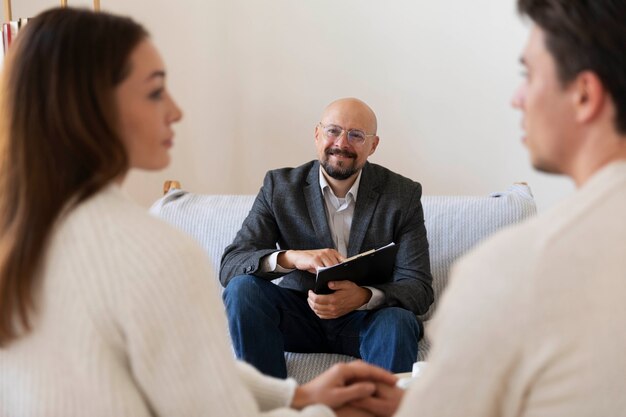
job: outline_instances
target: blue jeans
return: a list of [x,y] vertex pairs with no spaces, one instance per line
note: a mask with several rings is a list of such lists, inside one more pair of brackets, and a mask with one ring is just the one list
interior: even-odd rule
[[252,275],[242,275],[232,279],[223,293],[232,341],[237,357],[251,364],[265,374],[281,378],[287,378],[284,351],[311,353],[315,352],[344,354],[356,357],[394,372],[409,372],[417,357],[418,342],[422,332],[420,323],[412,312],[398,307],[389,307],[376,310],[355,311],[335,319],[320,319],[309,307],[306,294],[293,290],[282,288],[270,282]]

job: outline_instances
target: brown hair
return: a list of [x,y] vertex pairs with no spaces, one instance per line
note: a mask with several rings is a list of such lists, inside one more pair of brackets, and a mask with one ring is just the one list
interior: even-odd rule
[[69,8],[49,10],[30,20],[9,50],[3,73],[2,85],[0,141],[0,347],[30,328],[29,314],[34,307],[33,292],[36,277],[54,224],[61,212],[85,200],[128,170],[128,156],[117,131],[117,111],[114,99],[114,89],[129,73],[129,56],[138,43],[147,37],[145,29],[129,18]]
[[626,134],[626,55],[624,51],[626,43],[626,1],[622,0],[518,0],[518,10],[520,14],[529,16],[546,34],[546,46],[555,60],[560,81],[564,85],[573,80],[581,71],[590,70],[597,75],[613,99],[616,109],[616,128],[621,134]]

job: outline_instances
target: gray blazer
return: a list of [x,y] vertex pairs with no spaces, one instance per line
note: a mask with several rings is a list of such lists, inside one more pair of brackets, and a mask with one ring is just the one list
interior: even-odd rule
[[[363,169],[347,249],[350,256],[394,242],[399,246],[392,281],[371,286],[382,291],[386,295],[383,307],[398,306],[419,314],[424,314],[433,301],[432,279],[430,271],[428,244],[421,201],[421,185],[376,164],[366,163]],[[319,183],[319,161],[312,161],[296,168],[286,168],[269,171],[250,211],[232,244],[225,249],[220,266],[220,281],[224,287],[235,276],[248,274],[269,280],[278,279],[282,274],[260,272],[260,259],[280,248],[298,250],[333,248],[334,244],[327,221],[324,200]],[[296,270],[285,275],[279,286],[305,292],[314,287],[315,275],[305,271]]]

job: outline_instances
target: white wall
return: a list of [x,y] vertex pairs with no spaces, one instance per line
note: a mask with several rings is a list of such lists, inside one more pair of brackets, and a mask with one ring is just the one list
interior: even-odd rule
[[[520,115],[509,106],[510,97],[520,79],[518,60],[528,29],[515,14],[515,0],[268,0],[264,1],[246,0],[101,0],[104,10],[130,15],[147,26],[167,62],[170,88],[185,112],[185,118],[178,126],[172,166],[162,173],[131,173],[124,188],[145,206],[158,198],[163,179],[179,179],[188,190],[211,193],[256,193],[267,169],[296,165],[314,158],[313,129],[324,106],[336,98],[355,95],[369,103],[378,115],[381,145],[370,159],[422,183],[425,194],[484,194],[505,189],[511,183],[524,180],[530,184],[541,210],[551,205],[574,189],[569,180],[538,174],[529,165],[526,151],[521,144]],[[14,16],[32,15],[55,3],[51,0],[13,0]],[[70,5],[89,5],[89,1],[70,1]]]

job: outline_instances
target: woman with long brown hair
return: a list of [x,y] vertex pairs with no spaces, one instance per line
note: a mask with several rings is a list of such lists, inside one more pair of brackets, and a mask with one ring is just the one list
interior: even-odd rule
[[298,388],[294,382],[264,377],[250,367],[235,363],[229,346],[224,315],[207,257],[192,240],[151,216],[124,196],[119,186],[130,168],[154,170],[167,166],[174,135],[171,126],[183,116],[166,88],[165,66],[143,27],[130,19],[108,14],[68,9],[52,9],[32,19],[11,48],[3,70],[0,137],[0,416],[166,416],[175,415],[254,416],[268,409],[271,416],[296,415],[324,416],[341,415],[369,415],[347,402],[371,396],[377,386],[368,382],[348,384],[365,378],[392,385],[393,376],[359,362],[339,367]]

